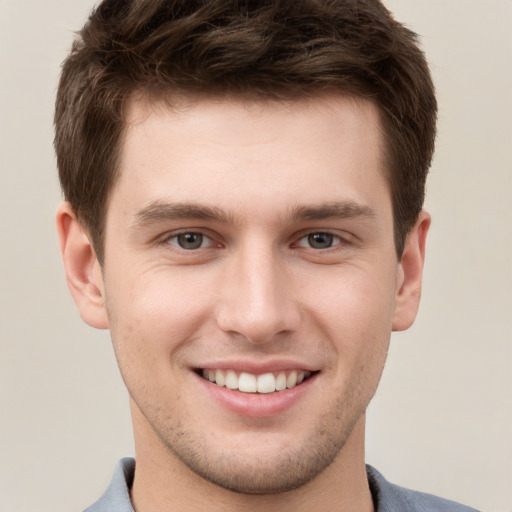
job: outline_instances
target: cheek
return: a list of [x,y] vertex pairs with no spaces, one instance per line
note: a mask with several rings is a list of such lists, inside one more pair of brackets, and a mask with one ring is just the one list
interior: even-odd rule
[[[304,283],[304,300],[308,302],[308,308],[327,329],[330,325],[342,335],[351,333],[355,336],[362,336],[380,331],[390,333],[392,320],[396,302],[395,297],[396,279],[394,271],[378,272],[374,269],[358,268],[344,268],[322,279],[318,278],[308,285]],[[323,286],[317,286],[321,281]]]
[[366,374],[370,386],[375,386],[379,379],[388,349],[395,305],[394,280],[394,272],[370,272],[360,268],[356,269],[352,268],[326,280],[321,293],[314,286],[309,289],[311,298],[308,307],[314,328],[320,329],[322,338],[330,343],[330,348],[337,356],[333,361],[338,378],[347,381],[355,379],[357,374]]
[[160,367],[163,372],[168,366],[170,358],[182,345],[195,336],[198,330],[207,322],[210,299],[203,293],[198,293],[199,283],[184,282],[169,272],[156,272],[152,274],[142,274],[135,279],[132,274],[131,279],[121,279],[116,274],[106,281],[106,302],[112,339],[121,371],[125,368],[132,368],[140,373],[148,369],[157,372]]
[[[157,332],[161,329],[168,328],[172,331],[185,331],[205,313],[205,309],[210,302],[205,292],[209,288],[200,277],[191,273],[188,277],[168,269],[162,269],[161,271],[145,272],[128,280],[114,279],[107,283],[107,296],[109,307],[109,314],[115,317],[116,323],[129,323],[140,329]],[[113,294],[108,294],[109,290],[113,290]]]

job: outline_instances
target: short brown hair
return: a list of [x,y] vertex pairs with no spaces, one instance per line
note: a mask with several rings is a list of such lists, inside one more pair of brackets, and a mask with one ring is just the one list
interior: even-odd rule
[[163,95],[236,95],[265,99],[285,99],[316,96],[328,92],[348,94],[369,99],[378,106],[385,134],[387,167],[393,202],[395,246],[399,257],[402,252],[406,235],[414,224],[423,205],[426,176],[433,156],[437,107],[433,84],[424,55],[418,47],[416,34],[397,22],[379,0],[104,0],[93,12],[74,42],[70,55],[64,62],[57,97],[55,118],[56,132],[55,143],[60,179],[64,195],[91,236],[98,258],[102,259],[104,225],[109,194],[115,183],[124,124],[124,105],[135,92]]

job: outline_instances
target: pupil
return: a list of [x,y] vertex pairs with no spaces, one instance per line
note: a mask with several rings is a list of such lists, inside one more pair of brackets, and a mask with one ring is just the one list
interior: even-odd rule
[[317,249],[321,249],[330,248],[333,243],[333,235],[326,233],[315,233],[308,236],[308,241],[311,247]]
[[199,233],[186,233],[178,235],[178,244],[184,249],[195,249],[199,248],[202,244],[203,240],[203,236]]

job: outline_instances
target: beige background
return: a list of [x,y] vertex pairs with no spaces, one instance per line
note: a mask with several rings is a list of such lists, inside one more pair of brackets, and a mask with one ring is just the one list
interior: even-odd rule
[[[512,512],[512,200],[512,0],[388,0],[387,4],[399,18],[421,34],[439,91],[440,113],[438,148],[428,187],[428,206],[434,220],[430,237],[422,308],[416,324],[409,332],[395,336],[381,387],[369,411],[367,459],[390,479],[407,486],[450,497],[487,511]],[[59,198],[52,144],[52,111],[59,66],[72,40],[72,31],[80,27],[93,3],[89,0],[0,0],[0,296],[0,442],[0,512],[41,512],[78,511],[96,499],[108,481],[116,459],[133,452],[127,401],[106,334],[83,326],[68,295],[58,254],[53,217]]]

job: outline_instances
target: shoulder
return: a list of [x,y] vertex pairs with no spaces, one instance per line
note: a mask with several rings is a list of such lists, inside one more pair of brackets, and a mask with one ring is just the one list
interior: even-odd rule
[[[376,469],[367,465],[367,474],[369,484],[375,504],[376,512],[478,512],[477,510],[451,501],[428,494],[403,488],[387,481]],[[101,498],[87,509],[83,512],[134,512],[130,500],[129,490],[133,481],[135,462],[133,458],[125,458],[120,460],[116,467],[110,484]]]
[[458,503],[429,494],[407,489],[391,483],[386,480],[377,470],[372,467],[367,465],[367,472],[369,484],[376,507],[376,512],[478,512],[477,510]]
[[98,501],[82,512],[134,512],[130,499],[130,489],[133,482],[133,478],[135,467],[135,459],[127,457],[120,460],[116,466],[111,482],[105,492]]

